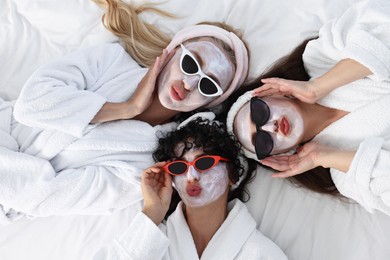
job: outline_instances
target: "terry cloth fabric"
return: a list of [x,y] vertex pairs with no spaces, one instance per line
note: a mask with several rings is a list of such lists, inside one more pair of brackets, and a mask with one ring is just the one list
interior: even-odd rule
[[111,245],[99,250],[93,260],[112,259],[131,259],[138,260],[151,259],[155,260],[162,259],[166,260],[171,259],[205,260],[212,259],[268,259],[283,260],[287,258],[278,246],[259,232],[256,228],[256,223],[244,204],[240,200],[235,200],[229,203],[229,214],[226,220],[216,232],[199,259],[192,236],[183,213],[183,204],[179,203],[177,209],[168,219],[167,224],[160,224],[158,228],[148,217],[141,212],[137,215],[135,219],[122,236]]
[[78,51],[43,66],[29,79],[16,102],[13,113],[17,121],[12,118],[12,103],[7,103],[0,108],[1,129],[0,168],[0,202],[2,206],[3,216],[9,219],[16,212],[21,212],[34,217],[74,214],[108,214],[117,209],[123,209],[141,200],[140,177],[142,170],[153,164],[152,153],[157,142],[156,131],[172,131],[177,125],[173,123],[153,127],[144,122],[133,120],[125,120],[101,124],[89,125],[90,121],[106,101],[123,102],[130,97],[147,70],[141,67],[134,61],[130,57],[119,44],[105,44],[99,46]]
[[[315,78],[322,75],[342,59],[349,58],[356,60],[370,69],[374,74],[369,77],[355,81],[347,85],[338,88],[317,102],[323,106],[351,112],[329,126],[316,136],[313,140],[337,148],[345,150],[358,150],[347,173],[331,169],[332,178],[338,190],[345,196],[353,199],[371,212],[378,210],[390,215],[390,181],[388,172],[390,168],[390,118],[388,114],[390,107],[390,36],[389,32],[390,24],[390,1],[375,0],[359,2],[348,9],[341,17],[328,22],[321,29],[319,38],[310,42],[307,46],[303,55],[304,64],[311,77]],[[228,117],[228,128],[232,131],[234,117],[238,110],[250,97],[249,91],[233,105]],[[249,157],[254,156],[247,153]]]

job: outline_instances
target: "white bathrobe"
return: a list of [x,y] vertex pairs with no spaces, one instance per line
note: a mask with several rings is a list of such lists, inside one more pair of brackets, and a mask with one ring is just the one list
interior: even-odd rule
[[140,212],[124,233],[119,239],[115,240],[113,244],[102,249],[94,256],[94,260],[111,259],[155,260],[164,259],[190,260],[201,259],[205,260],[210,259],[220,260],[239,259],[245,260],[250,259],[269,259],[282,260],[287,258],[279,247],[263,235],[256,228],[256,223],[244,204],[240,200],[235,200],[229,203],[229,214],[224,222],[214,235],[199,259],[191,232],[188,226],[183,213],[182,203],[179,204],[176,210],[168,219],[166,224],[161,224],[157,227],[147,216]]
[[363,1],[353,6],[345,12],[343,16],[324,25],[320,32],[320,38],[309,43],[304,53],[304,64],[311,77],[315,78],[325,73],[341,59],[350,58],[356,60],[370,69],[374,75],[338,88],[322,99],[318,103],[325,106],[350,112],[349,114],[335,122],[325,129],[313,139],[319,142],[342,149],[349,150],[358,150],[347,173],[331,169],[332,178],[340,193],[355,200],[371,212],[378,209],[390,216],[390,59],[390,1]]
[[147,70],[139,66],[124,50],[119,44],[105,44],[97,47],[81,50],[45,65],[33,74],[24,87],[16,103],[0,101],[0,205],[0,225],[6,224],[22,215],[16,212],[22,212],[32,216],[47,216],[57,214],[106,214],[115,209],[121,209],[141,200],[140,183],[140,174],[143,169],[153,164],[151,154],[157,142],[156,131],[172,130],[174,123],[153,127],[144,122],[133,120],[125,120],[101,124],[89,125],[91,120],[106,101],[119,102],[128,100]]

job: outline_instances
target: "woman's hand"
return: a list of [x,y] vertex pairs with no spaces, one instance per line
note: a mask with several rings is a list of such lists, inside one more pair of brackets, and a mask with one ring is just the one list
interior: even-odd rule
[[304,102],[313,104],[323,97],[327,95],[333,90],[355,81],[371,75],[372,73],[367,67],[352,59],[344,59],[336,63],[331,69],[321,76],[310,81],[296,81],[277,78],[273,78],[263,79],[262,81],[264,85],[254,90],[254,96],[262,97],[278,93],[284,95],[292,96]]
[[135,117],[145,111],[150,105],[153,99],[153,94],[155,90],[156,81],[158,76],[163,68],[166,64],[172,57],[176,51],[169,53],[164,48],[162,55],[156,58],[156,60],[152,67],[151,67],[138,85],[136,90],[128,101],[119,103],[108,102],[104,104],[100,110],[91,121],[90,123],[100,123],[118,120],[127,119],[131,119]]
[[303,173],[311,169],[315,168],[319,165],[317,160],[320,152],[323,147],[316,143],[312,142],[306,144],[298,149],[298,153],[291,155],[284,155],[278,156],[276,155],[268,157],[260,161],[262,164],[281,172],[272,174],[272,177],[281,178],[291,177],[292,176]]
[[316,101],[322,97],[318,95],[315,91],[315,87],[311,81],[297,81],[289,80],[278,78],[269,78],[267,79],[261,79],[264,85],[258,88],[253,91],[253,96],[263,97],[275,94],[278,94],[286,96],[292,96],[304,102],[312,104],[316,103]]
[[143,171],[142,176],[141,187],[144,199],[144,204],[143,213],[149,217],[156,225],[160,224],[169,208],[171,200],[172,192],[172,177],[167,173],[162,170],[162,168],[167,162],[160,162]]
[[262,164],[281,172],[272,174],[272,177],[279,178],[285,178],[300,174],[317,167],[320,166],[327,168],[334,168],[343,172],[348,172],[350,166],[355,155],[356,151],[348,151],[340,150],[314,142],[310,142],[298,148],[296,154],[279,156],[276,155],[268,157],[260,161]]
[[169,61],[175,53],[173,50],[170,54],[165,48],[160,56],[159,56],[143,78],[138,85],[137,88],[131,97],[127,102],[128,107],[131,118],[144,112],[150,105],[153,99],[153,94],[155,91],[156,81],[161,71],[164,67]]

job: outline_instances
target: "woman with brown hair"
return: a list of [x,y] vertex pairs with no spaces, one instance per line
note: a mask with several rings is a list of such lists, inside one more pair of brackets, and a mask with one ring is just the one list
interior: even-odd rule
[[[356,4],[349,9],[339,18],[326,23],[320,30],[319,38],[304,43],[267,73],[248,86],[246,90],[255,89],[242,95],[231,108],[227,120],[230,131],[234,132],[246,151],[247,155],[280,172],[271,176],[280,178],[291,177],[303,186],[315,191],[330,194],[341,194],[355,200],[369,211],[378,210],[390,215],[390,184],[388,172],[390,165],[390,121],[387,113],[390,95],[389,78],[390,43],[388,35],[388,27],[390,23],[390,4],[386,1],[365,1]],[[283,77],[284,79],[268,77]]]

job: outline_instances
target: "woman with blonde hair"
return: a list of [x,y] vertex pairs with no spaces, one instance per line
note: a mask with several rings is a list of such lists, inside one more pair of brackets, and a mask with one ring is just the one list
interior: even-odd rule
[[26,214],[30,216],[47,216],[57,214],[106,214],[116,209],[125,208],[142,199],[139,185],[141,171],[153,161],[151,156],[156,140],[156,130],[169,131],[176,123],[170,123],[178,114],[200,108],[211,108],[221,103],[245,80],[248,69],[248,55],[244,42],[233,32],[211,24],[194,25],[181,30],[170,40],[155,28],[143,22],[138,16],[143,10],[166,14],[150,5],[137,7],[118,1],[98,1],[106,10],[103,20],[108,29],[117,35],[125,47],[118,43],[105,44],[80,50],[42,66],[29,78],[16,102],[2,102],[0,111],[3,122],[1,131],[0,168],[2,175],[0,183],[0,223],[7,224]]

